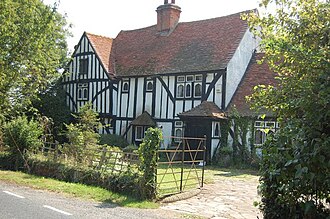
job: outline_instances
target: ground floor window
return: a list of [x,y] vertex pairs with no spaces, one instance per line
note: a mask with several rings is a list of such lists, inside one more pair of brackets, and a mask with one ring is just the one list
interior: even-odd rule
[[265,143],[267,136],[273,133],[275,133],[279,126],[278,122],[272,121],[255,121],[254,128],[254,139],[255,145],[261,145]]
[[175,124],[174,141],[176,142],[180,142],[182,137],[183,137],[183,122],[181,121],[176,121]]
[[142,141],[142,139],[143,139],[145,135],[145,131],[146,131],[148,127],[144,126],[136,126],[135,129],[135,140],[138,141]]

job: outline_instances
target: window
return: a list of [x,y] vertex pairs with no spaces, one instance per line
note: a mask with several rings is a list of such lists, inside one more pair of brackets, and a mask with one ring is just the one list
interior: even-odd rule
[[184,96],[184,85],[182,84],[178,84],[177,89],[177,97],[179,98],[183,98]]
[[191,98],[191,84],[187,84],[186,86],[186,90],[185,94],[187,94],[185,96],[189,98],[190,96]]
[[140,126],[136,126],[135,131],[135,140],[138,141],[142,141],[143,137],[144,138],[146,127]]
[[278,123],[273,121],[255,121],[254,128],[255,128],[254,137],[255,145],[263,145],[266,140],[267,136],[272,134],[275,133]]
[[202,94],[202,81],[203,75],[199,74],[201,75],[193,75],[181,76],[177,76],[177,90],[176,97],[179,98],[190,98],[192,97],[197,98],[201,98]]
[[183,76],[178,76],[177,79],[178,82],[185,82],[185,77]]
[[181,142],[181,138],[183,137],[183,122],[181,121],[176,121],[175,124],[174,141],[177,142]]
[[202,80],[202,75],[196,75],[195,78],[196,83],[197,82],[201,82]]
[[201,84],[197,83],[199,84],[195,84],[194,93],[194,97],[201,97],[202,92],[202,88]]
[[84,59],[80,59],[79,62],[79,74],[87,74],[88,72],[88,59],[86,58]]
[[146,91],[153,91],[153,81],[147,81],[147,84]]
[[127,81],[123,81],[122,86],[122,92],[124,92],[125,93],[129,91],[129,82]]
[[186,82],[193,82],[194,80],[194,76],[190,75],[188,76],[186,76]]
[[86,83],[82,83],[84,84],[78,84],[78,89],[77,91],[78,95],[77,100],[88,100],[88,84]]
[[219,122],[216,122],[214,126],[214,137],[219,137],[220,135],[220,126]]

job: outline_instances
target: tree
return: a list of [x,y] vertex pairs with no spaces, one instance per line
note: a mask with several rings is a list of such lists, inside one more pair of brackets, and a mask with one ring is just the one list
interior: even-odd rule
[[73,124],[66,125],[67,131],[66,136],[71,144],[65,144],[65,148],[64,151],[68,154],[74,157],[76,162],[80,163],[85,161],[86,162],[90,162],[89,158],[91,158],[91,154],[94,154],[99,144],[100,135],[96,131],[101,127],[101,123],[99,121],[98,114],[92,108],[92,104],[89,103],[81,107],[78,115],[73,115],[77,119],[77,123]]
[[255,88],[255,92],[250,98],[256,108],[265,108],[278,117],[281,128],[263,147],[263,153],[260,183],[260,189],[262,197],[261,209],[265,218],[326,218],[330,213],[323,205],[330,202],[330,117],[330,7],[329,0],[263,0],[260,6],[265,8],[274,5],[277,11],[259,16],[255,13],[249,14],[248,18],[252,31],[262,39],[260,47],[265,53],[265,58],[271,69],[277,73],[278,86],[274,87],[270,86],[260,86]]
[[4,116],[15,109],[28,106],[32,97],[47,86],[49,81],[51,81],[59,75],[58,69],[63,67],[67,54],[66,38],[68,34],[65,18],[56,11],[56,7],[47,6],[40,0],[1,0],[0,5],[0,115]]
[[37,109],[40,114],[47,117],[52,119],[53,124],[53,128],[50,130],[54,136],[57,141],[63,141],[61,134],[61,130],[62,132],[65,124],[69,124],[72,119],[71,112],[65,101],[66,100],[65,91],[59,79],[54,85],[50,85],[48,89],[43,92],[39,93],[36,98],[32,101],[32,106]]

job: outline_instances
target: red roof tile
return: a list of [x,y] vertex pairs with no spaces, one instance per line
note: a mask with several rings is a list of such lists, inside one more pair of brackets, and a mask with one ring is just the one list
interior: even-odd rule
[[106,37],[92,34],[86,32],[86,35],[95,51],[99,58],[106,71],[109,72],[109,61],[112,47],[113,39],[111,38]]
[[256,53],[252,58],[249,65],[244,77],[242,78],[241,82],[230,103],[227,111],[230,113],[235,107],[241,115],[250,116],[256,115],[255,111],[250,110],[250,104],[247,103],[245,97],[251,95],[253,92],[253,88],[258,85],[276,85],[276,81],[275,79],[276,73],[272,72],[269,68],[268,64],[264,61],[262,64],[258,64],[257,61],[262,59],[264,55],[263,53]]
[[129,31],[121,31],[114,40],[113,47],[111,54],[111,65],[110,72],[118,76],[149,75],[167,73],[190,72],[222,69],[226,67],[248,27],[246,21],[240,20],[240,13],[232,15],[205,20],[191,22],[179,23],[174,31],[168,36],[160,36],[157,32],[156,25],[140,29]]
[[214,103],[213,102],[203,101],[202,103],[195,107],[185,112],[179,114],[178,116],[181,118],[187,117],[191,117],[195,118],[198,117],[203,118],[222,119],[226,119],[224,112]]

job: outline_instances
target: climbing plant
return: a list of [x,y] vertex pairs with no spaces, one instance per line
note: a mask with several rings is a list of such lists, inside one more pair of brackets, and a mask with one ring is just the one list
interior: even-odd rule
[[146,132],[143,141],[140,145],[138,150],[140,159],[140,165],[139,169],[143,174],[143,178],[141,181],[141,189],[142,189],[141,193],[143,197],[142,198],[148,199],[152,200],[156,198],[157,195],[156,180],[158,155],[157,152],[160,146],[162,139],[162,133],[160,129],[156,128],[149,128]]

